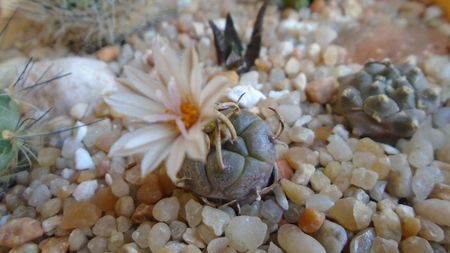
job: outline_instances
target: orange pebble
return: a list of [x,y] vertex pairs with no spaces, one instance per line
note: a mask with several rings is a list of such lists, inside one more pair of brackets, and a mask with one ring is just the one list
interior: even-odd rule
[[115,207],[115,203],[116,203],[118,199],[112,192],[110,187],[104,187],[99,189],[96,193],[90,200],[90,202],[96,206],[101,210],[107,212],[113,212]]
[[163,193],[158,175],[154,173],[152,173],[147,176],[144,180],[142,185],[138,189],[136,197],[140,203],[150,204],[154,204],[158,201],[163,197]]
[[408,238],[408,237],[417,235],[419,232],[421,228],[421,224],[419,219],[414,217],[406,217],[402,219],[402,234],[404,238]]
[[147,205],[143,203],[141,203],[135,210],[131,218],[134,222],[139,223],[150,220],[153,218],[152,211],[154,206],[152,205]]
[[315,129],[315,136],[320,140],[325,142],[331,134],[332,132],[332,127],[328,126],[322,126]]
[[307,233],[313,233],[319,230],[323,223],[325,219],[325,214],[318,211],[312,208],[305,208],[304,212],[300,215],[299,219],[298,224],[301,230]]
[[293,171],[289,164],[286,160],[278,160],[277,162],[277,166],[279,174],[280,179],[285,178],[285,179],[289,179],[292,177],[293,173]]
[[158,173],[160,185],[164,195],[166,196],[170,196],[175,188],[176,188],[172,181],[168,176],[165,169],[163,168],[158,171]]

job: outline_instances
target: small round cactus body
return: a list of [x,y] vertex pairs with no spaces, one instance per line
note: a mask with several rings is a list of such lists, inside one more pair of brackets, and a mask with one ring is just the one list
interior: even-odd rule
[[215,149],[211,149],[208,155],[205,163],[186,159],[180,172],[180,176],[185,179],[184,188],[191,190],[199,195],[207,198],[229,200],[240,200],[258,192],[267,186],[274,170],[275,162],[275,148],[273,134],[271,130],[263,120],[253,113],[245,110],[235,114],[229,118],[235,128],[238,136],[234,142],[226,141],[222,146],[222,153],[224,168],[220,167]]
[[337,99],[333,105],[333,111],[341,115],[347,120],[353,131],[357,135],[370,137],[384,141],[394,141],[399,138],[410,137],[427,115],[437,109],[440,104],[440,99],[436,91],[429,88],[425,77],[419,68],[409,64],[394,66],[390,61],[375,61],[367,63],[361,71],[352,75],[340,79],[340,89],[338,93]]

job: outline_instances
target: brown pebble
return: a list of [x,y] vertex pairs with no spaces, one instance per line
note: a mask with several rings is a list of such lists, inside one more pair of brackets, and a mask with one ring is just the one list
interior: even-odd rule
[[152,211],[154,206],[152,205],[147,205],[143,203],[141,203],[135,210],[131,217],[131,218],[134,222],[139,223],[153,219]]
[[163,197],[163,191],[162,191],[158,175],[154,173],[150,174],[145,178],[143,183],[139,188],[136,195],[137,199],[140,203],[150,204],[154,204],[158,201]]
[[101,210],[106,212],[110,212],[115,210],[115,203],[116,203],[118,199],[112,192],[110,187],[105,187],[98,189],[95,195],[90,199],[90,202],[94,204],[96,206]]
[[39,247],[43,253],[63,253],[68,251],[69,247],[68,237],[63,237],[55,238],[57,237],[53,237],[44,240],[39,243]]
[[329,136],[331,135],[332,131],[332,127],[328,126],[322,126],[320,127],[319,127],[314,130],[316,138],[324,142],[326,142]]
[[161,168],[163,169],[158,170],[158,175],[161,188],[164,195],[165,196],[171,196],[176,187],[168,176],[165,168]]
[[321,104],[325,104],[330,103],[337,90],[338,84],[335,78],[333,77],[329,77],[321,79],[308,83],[306,87],[306,92],[307,96],[311,103],[312,102],[316,102]]
[[25,243],[38,238],[42,236],[44,232],[39,221],[28,217],[13,219],[8,221],[7,223],[1,226],[0,231],[0,245],[13,248],[24,244]]
[[259,58],[255,60],[255,64],[256,68],[260,71],[267,72],[271,69],[272,65],[271,62],[260,58]]
[[446,184],[438,184],[434,186],[433,190],[430,195],[429,198],[436,198],[444,200],[450,201],[450,186]]
[[82,228],[86,228],[90,227],[95,224],[100,217],[102,213],[100,209],[95,205],[89,202],[76,202],[76,203],[66,206],[63,213],[63,219],[60,225],[61,228],[65,229]]
[[93,171],[83,171],[79,172],[77,177],[76,182],[79,183],[86,181],[95,179],[96,177],[96,173]]
[[419,219],[414,217],[406,217],[401,220],[402,232],[402,234],[403,238],[407,238],[411,236],[414,236],[418,234],[421,228],[421,224]]
[[323,11],[326,7],[326,3],[325,0],[314,0],[311,5],[310,8],[312,12],[318,12],[318,13]]
[[110,62],[116,59],[118,56],[120,52],[120,48],[117,46],[108,46],[104,47],[96,52],[96,57],[100,60],[101,60],[105,62]]

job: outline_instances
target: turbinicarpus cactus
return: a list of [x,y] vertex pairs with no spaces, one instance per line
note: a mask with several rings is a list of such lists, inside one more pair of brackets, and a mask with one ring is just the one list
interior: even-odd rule
[[368,136],[383,141],[394,142],[399,138],[406,138],[412,136],[415,131],[428,114],[432,113],[440,106],[441,100],[439,94],[428,86],[427,80],[419,68],[409,64],[405,64],[396,66],[388,60],[382,61],[373,61],[366,63],[363,69],[357,73],[353,75],[345,77],[340,80],[340,89],[338,93],[337,100],[333,105],[333,111],[338,114],[342,115],[348,122],[356,135]]
[[162,9],[167,10],[167,8],[160,6],[168,6],[158,4],[159,0],[20,0],[8,2],[6,8],[16,9],[18,13],[27,19],[43,24],[43,31],[40,35],[42,40],[49,43],[60,43],[67,46],[76,51],[96,49],[103,45],[115,43],[126,38],[127,36],[140,29],[149,25],[164,13]]

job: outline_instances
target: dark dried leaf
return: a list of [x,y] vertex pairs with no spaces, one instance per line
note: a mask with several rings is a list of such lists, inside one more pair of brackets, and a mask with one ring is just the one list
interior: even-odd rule
[[226,21],[225,32],[225,36],[226,54],[227,56],[231,54],[233,51],[233,53],[238,55],[242,55],[243,47],[236,30],[234,26],[234,23],[232,19],[230,14],[227,14]]
[[218,59],[218,63],[221,64],[225,61],[226,57],[226,48],[225,39],[222,33],[216,25],[210,19],[209,24],[213,32],[214,38],[214,42],[216,50],[217,57]]
[[253,28],[251,40],[247,47],[246,53],[245,54],[246,70],[243,71],[246,71],[253,66],[255,61],[259,56],[261,45],[261,40],[263,28],[263,24],[265,11],[268,3],[268,1],[266,0],[261,7],[259,11]]

